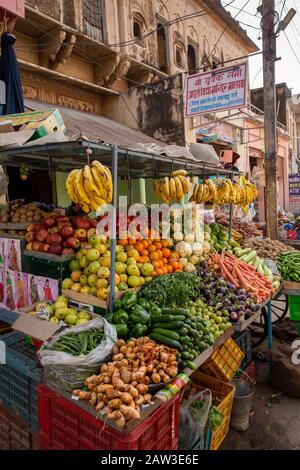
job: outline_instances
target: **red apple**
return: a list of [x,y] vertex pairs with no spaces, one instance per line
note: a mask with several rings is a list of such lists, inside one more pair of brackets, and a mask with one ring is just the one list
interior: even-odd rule
[[73,237],[69,237],[65,242],[66,247],[69,248],[78,249],[80,246],[80,242],[77,238]]
[[47,237],[46,238],[46,242],[51,245],[60,244],[61,244],[62,240],[62,237],[57,233],[48,233]]
[[90,225],[89,220],[87,216],[77,216],[76,218],[75,216],[74,222],[77,228],[79,228],[86,229],[86,230],[90,228]]
[[91,219],[90,218],[89,223],[92,228],[96,228],[98,223],[97,219]]
[[39,224],[32,224],[34,223],[30,224],[27,228],[27,232],[31,232],[32,231],[36,232],[37,230],[38,225],[41,225]]
[[43,223],[44,223],[44,224],[47,228],[51,228],[55,226],[56,222],[56,219],[54,217],[50,217],[46,219],[45,219]]
[[34,231],[31,231],[27,232],[25,236],[25,240],[28,242],[31,242],[35,240],[35,237],[36,235]]
[[66,216],[57,216],[56,219],[57,223],[63,222],[66,223],[70,222],[70,217]]
[[60,230],[59,227],[55,226],[56,227],[53,227],[49,229],[48,228],[48,233],[59,233]]
[[71,225],[64,225],[61,227],[60,234],[62,237],[62,238],[66,239],[73,236],[74,234],[74,230]]
[[61,221],[57,223],[57,225],[60,230],[65,226],[67,226],[72,227],[72,226],[71,222]]
[[40,248],[39,246],[39,251],[41,252],[45,252],[45,253],[49,252],[50,245],[46,243],[41,243]]
[[32,251],[32,243],[27,243],[25,249],[28,251]]
[[40,242],[36,240],[37,241],[33,241],[32,244],[32,250],[36,251],[40,251],[39,250],[41,243],[42,242]]
[[71,248],[64,248],[62,252],[62,255],[73,254],[74,254],[74,250]]
[[57,255],[61,255],[61,254],[63,250],[62,246],[59,244],[52,244],[49,249],[49,253]]
[[80,241],[85,241],[87,238],[87,234],[86,230],[82,228],[77,228],[79,229],[76,229],[74,233],[74,237],[78,239]]
[[87,237],[88,239],[92,236],[96,234],[96,229],[93,227],[87,230]]
[[36,238],[39,242],[43,242],[45,241],[48,234],[48,231],[44,229],[39,230],[36,234]]

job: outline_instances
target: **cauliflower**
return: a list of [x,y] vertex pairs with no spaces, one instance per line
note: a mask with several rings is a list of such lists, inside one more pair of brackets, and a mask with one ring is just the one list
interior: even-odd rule
[[194,266],[195,265],[189,262],[184,268],[184,271],[188,272],[192,272],[196,271],[196,267]]
[[184,267],[187,266],[188,262],[187,258],[179,258],[178,262],[180,265]]
[[174,240],[178,241],[182,241],[184,238],[184,236],[182,232],[174,232]]
[[194,265],[198,264],[199,262],[199,257],[195,255],[193,255],[189,258],[189,262],[193,264]]
[[203,249],[204,253],[208,253],[210,250],[210,243],[208,241],[204,241],[203,245]]
[[196,242],[192,244],[193,254],[197,256],[201,256],[203,252],[203,247],[202,243],[198,242]]
[[192,233],[188,233],[190,234],[186,234],[184,237],[184,239],[186,242],[193,243],[195,240],[195,235]]
[[180,257],[184,258],[191,255],[193,251],[192,248],[192,247],[188,242],[182,241],[176,244],[176,251],[179,253]]

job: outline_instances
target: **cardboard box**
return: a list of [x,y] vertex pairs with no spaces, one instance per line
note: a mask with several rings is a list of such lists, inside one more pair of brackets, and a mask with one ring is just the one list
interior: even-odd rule
[[14,129],[11,121],[7,120],[7,121],[0,122],[0,133],[3,133],[14,132]]
[[[51,337],[57,332],[61,329],[66,328],[59,325],[54,324],[47,320],[44,320],[34,316],[27,314],[31,311],[35,309],[36,304],[29,307],[25,307],[18,311],[19,315],[18,319],[13,323],[12,328],[39,341],[43,342],[47,340]],[[83,306],[83,304],[79,305],[74,302],[70,301],[68,306],[72,307],[89,310],[92,318],[96,318],[100,316],[93,313],[92,307],[87,305]]]
[[48,135],[55,131],[59,130],[64,133],[66,132],[66,128],[62,116],[57,108],[52,109],[47,109],[43,111],[38,111],[2,116],[0,116],[0,123],[7,120],[11,121],[15,131],[32,131],[33,135],[27,141],[33,141],[37,139]]

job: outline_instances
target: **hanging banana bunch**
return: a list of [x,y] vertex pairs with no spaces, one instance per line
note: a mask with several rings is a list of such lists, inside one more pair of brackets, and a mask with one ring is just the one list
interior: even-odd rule
[[187,170],[177,170],[172,173],[169,178],[168,176],[161,178],[154,180],[154,188],[157,195],[164,203],[169,203],[169,200],[172,200],[176,202],[179,202],[185,194],[189,192],[189,182],[187,178]]
[[96,211],[99,206],[103,206],[112,201],[112,178],[110,170],[106,167],[102,165],[99,161],[95,160],[91,165],[86,165],[81,169],[74,169],[69,174],[66,181],[66,187],[68,195],[73,202],[78,203],[84,212],[88,213],[91,211]]
[[190,198],[190,202],[196,202],[197,204],[209,202],[219,206],[230,204],[235,204],[240,206],[244,211],[248,210],[248,205],[254,201],[257,197],[257,191],[255,186],[243,176],[240,176],[237,182],[232,181],[229,179],[219,179],[213,180],[207,179],[201,184],[195,185],[193,192]]

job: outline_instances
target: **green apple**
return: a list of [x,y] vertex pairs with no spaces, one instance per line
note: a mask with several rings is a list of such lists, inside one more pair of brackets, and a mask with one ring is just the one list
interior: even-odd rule
[[69,314],[69,309],[66,307],[63,308],[60,308],[56,310],[55,314],[56,318],[58,318],[60,320],[65,319],[63,318]]
[[134,275],[130,275],[128,278],[128,279],[127,283],[129,287],[139,287],[140,285],[140,277]]
[[70,262],[69,267],[71,272],[80,270],[80,265],[79,260],[75,259]]
[[96,283],[98,279],[97,274],[91,274],[88,278],[88,285],[91,287],[96,286]]
[[84,268],[83,273],[85,275],[88,277],[91,273],[92,274],[90,269],[89,264],[88,266]]
[[128,289],[128,285],[124,282],[122,282],[118,284],[118,287],[119,291],[123,291]]
[[92,261],[89,265],[88,267],[90,271],[90,274],[96,274],[97,272],[101,267],[101,265],[99,261]]
[[49,321],[54,324],[59,324],[59,320],[60,321],[56,316],[52,316]]
[[126,264],[122,263],[124,262],[116,262],[115,265],[115,271],[117,274],[121,274],[126,273]]
[[127,254],[124,252],[120,252],[116,254],[116,261],[119,262],[125,263],[127,260]]
[[79,263],[80,261],[80,266],[81,268],[85,268],[87,265],[88,267],[89,261],[86,255],[85,255],[80,259]]
[[50,317],[54,315],[55,312],[54,307],[53,305],[48,304],[46,308],[46,309],[48,312]]
[[116,253],[124,252],[124,247],[121,245],[117,244],[116,247]]
[[130,256],[127,260],[127,265],[133,264],[137,264],[137,260],[135,258],[131,257]]
[[127,268],[127,272],[129,276],[140,276],[140,271],[137,265],[133,264],[130,264]]
[[100,242],[94,245],[94,248],[98,250],[100,254],[101,255],[105,254],[107,252],[107,248],[106,245]]
[[99,279],[108,279],[110,275],[110,271],[108,267],[103,266],[98,270],[97,275]]
[[82,318],[84,319],[81,319],[77,320],[76,325],[76,326],[87,323],[89,320]]
[[97,294],[97,287],[95,286],[91,286],[89,289],[89,294],[92,295],[96,296]]
[[89,294],[90,292],[90,287],[88,285],[84,285],[86,286],[81,287],[80,292],[85,294]]
[[36,305],[35,309],[36,311],[40,311],[44,309],[48,306],[47,302],[40,302]]
[[69,314],[72,314],[77,315],[78,314],[78,310],[75,308],[71,307],[70,309],[69,307]]
[[90,313],[86,310],[81,310],[78,314],[78,319],[84,319],[82,318],[89,320],[91,319],[91,317]]
[[68,304],[68,300],[69,301],[67,297],[62,295],[61,295],[57,297],[55,301],[55,303],[60,302],[66,302],[64,303]]
[[71,326],[76,325],[77,321],[77,315],[75,315],[71,313],[70,313],[64,317],[64,322],[69,326]]
[[67,290],[71,289],[71,288],[73,284],[73,283],[72,279],[68,278],[65,278],[62,282],[62,289]]
[[94,246],[101,241],[99,237],[95,234],[91,236],[88,239],[88,243],[92,246]]
[[153,265],[150,263],[146,263],[142,265],[141,270],[142,275],[148,277],[153,273],[154,269]]
[[62,301],[56,301],[53,305],[55,312],[60,309],[63,308],[67,308],[67,306],[68,306],[66,302]]
[[87,255],[86,255],[89,262],[94,261],[95,261],[99,260],[100,256],[100,252],[95,248],[91,248],[87,253]]
[[85,286],[86,284],[87,286],[88,278],[85,274],[84,274],[80,276],[79,282],[81,287]]

